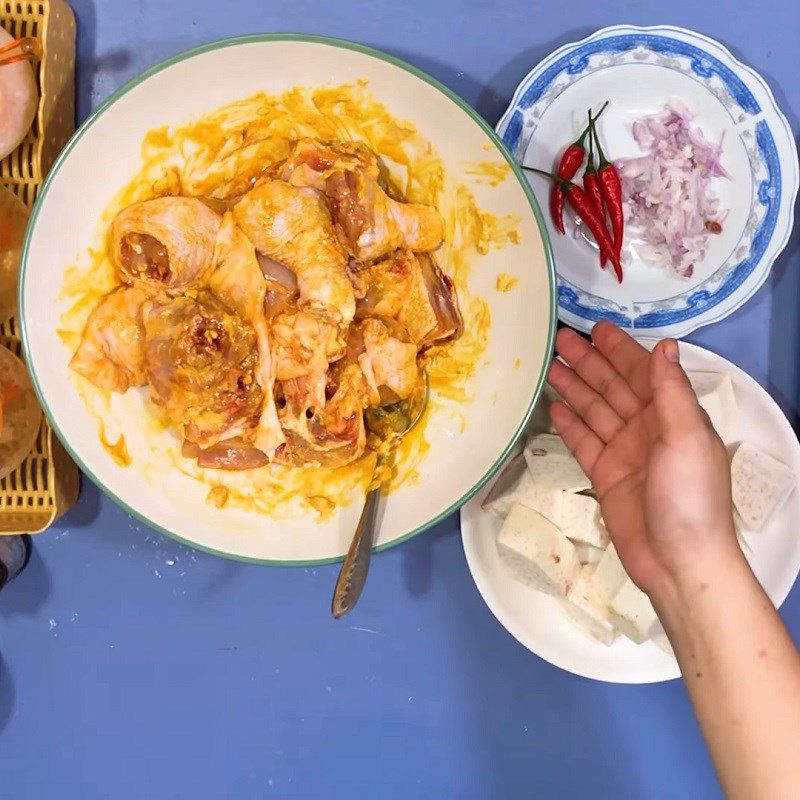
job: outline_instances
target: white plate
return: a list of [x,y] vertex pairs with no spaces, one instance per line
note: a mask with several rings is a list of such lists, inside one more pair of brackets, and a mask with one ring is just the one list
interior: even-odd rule
[[[622,637],[609,648],[587,637],[570,622],[554,598],[536,591],[512,578],[499,558],[495,543],[501,520],[480,508],[488,487],[461,510],[462,540],[468,565],[478,588],[493,614],[518,641],[545,660],[572,673],[600,680],[622,683],[651,683],[680,677],[676,662],[651,643],[638,646]],[[746,373],[719,356],[696,346],[681,342],[681,363],[689,371],[728,372],[732,378],[739,412],[731,433],[731,441],[746,440],[789,466],[800,476],[800,445],[789,423],[773,399]],[[761,532],[744,534],[752,549],[751,564],[757,577],[776,607],[783,603],[800,571],[800,540],[796,524],[800,517],[800,490],[796,490]]]
[[[370,91],[397,117],[413,121],[438,150],[449,173],[462,176],[468,164],[490,160],[513,165],[511,175],[495,188],[470,182],[480,206],[498,215],[517,214],[522,244],[489,253],[476,264],[469,281],[472,290],[487,300],[493,321],[487,353],[469,387],[475,400],[462,408],[465,422],[441,412],[433,413],[426,435],[431,447],[419,466],[420,479],[389,496],[378,542],[385,547],[423,530],[463,504],[482,485],[515,442],[537,398],[551,351],[555,325],[553,268],[542,219],[526,181],[492,131],[465,103],[425,74],[389,56],[358,45],[311,36],[257,35],[213,43],[177,56],[152,69],[113,95],[81,128],[53,168],[34,211],[27,236],[20,281],[22,336],[29,366],[42,404],[58,435],[87,474],[113,498],[150,525],[202,549],[238,558],[273,563],[306,563],[337,559],[345,552],[360,511],[360,503],[353,504],[322,525],[307,517],[279,522],[254,512],[212,508],[205,500],[208,487],[173,469],[150,475],[117,466],[98,440],[97,427],[68,378],[68,351],[55,332],[64,302],[59,298],[63,271],[93,244],[100,212],[141,167],[141,140],[152,127],[180,124],[230,102],[261,90],[277,94],[294,86],[316,86],[368,79]],[[154,434],[139,393],[116,396],[112,405],[128,443],[147,450]],[[495,282],[502,271],[519,280],[514,292],[497,292]],[[489,427],[480,422],[490,414],[495,422]]]
[[[687,280],[671,276],[666,269],[640,261],[629,243],[626,248],[633,258],[621,287],[610,269],[599,271],[596,252],[580,239],[558,235],[548,216],[559,281],[559,317],[573,327],[588,332],[598,319],[608,319],[642,337],[684,336],[698,327],[720,320],[745,303],[764,282],[776,257],[787,243],[793,225],[793,207],[798,188],[798,154],[790,128],[765,81],[754,70],[739,63],[721,44],[694,32],[667,26],[644,28],[626,25],[603,29],[581,42],[565,45],[535,67],[522,82],[497,129],[511,151],[524,165],[550,169],[566,145],[586,126],[586,110],[611,100],[599,124],[609,159],[641,154],[631,132],[633,120],[661,109],[672,97],[681,99],[696,115],[696,122],[711,141],[724,135],[722,162],[732,180],[714,179],[713,188],[724,208],[731,209],[720,236],[712,236],[706,257],[696,265],[693,277]],[[542,207],[547,208],[548,181],[532,175],[530,179]]]

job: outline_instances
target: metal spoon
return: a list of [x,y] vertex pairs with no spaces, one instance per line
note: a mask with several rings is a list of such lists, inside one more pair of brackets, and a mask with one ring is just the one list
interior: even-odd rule
[[423,369],[415,391],[408,399],[389,406],[367,410],[365,417],[366,428],[381,440],[381,444],[362,513],[336,583],[332,600],[332,616],[337,619],[348,613],[354,607],[360,596],[366,580],[373,545],[377,529],[376,522],[377,510],[383,487],[391,475],[397,444],[420,420],[427,405],[428,395],[427,376]]

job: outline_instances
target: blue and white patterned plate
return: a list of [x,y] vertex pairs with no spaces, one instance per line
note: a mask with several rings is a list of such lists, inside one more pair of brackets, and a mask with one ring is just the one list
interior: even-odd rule
[[[639,260],[632,246],[626,247],[632,259],[621,287],[610,272],[598,269],[596,253],[580,238],[560,235],[549,225],[559,280],[559,317],[568,324],[587,332],[598,319],[609,319],[642,337],[683,336],[699,327],[720,320],[746,302],[764,282],[776,257],[787,243],[793,225],[793,207],[798,188],[798,155],[790,128],[765,81],[754,71],[738,62],[722,45],[700,34],[673,27],[616,26],[602,30],[579,43],[565,45],[535,67],[520,84],[510,105],[496,129],[520,164],[550,169],[563,148],[585,127],[587,109],[611,101],[599,124],[609,159],[641,154],[631,132],[633,120],[660,110],[671,98],[679,99],[695,113],[695,122],[711,141],[723,137],[722,163],[731,179],[715,179],[713,190],[729,213],[720,236],[712,236],[708,251],[689,280],[672,276],[667,269]],[[548,181],[531,175],[530,179],[542,208],[547,208]]]

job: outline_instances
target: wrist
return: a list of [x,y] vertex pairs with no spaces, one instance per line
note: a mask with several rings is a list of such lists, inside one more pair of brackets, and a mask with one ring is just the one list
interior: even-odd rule
[[661,618],[684,614],[697,604],[716,599],[721,591],[724,595],[743,578],[755,579],[733,533],[727,533],[709,538],[719,544],[694,553],[691,557],[664,569],[663,576],[648,593],[653,604]]

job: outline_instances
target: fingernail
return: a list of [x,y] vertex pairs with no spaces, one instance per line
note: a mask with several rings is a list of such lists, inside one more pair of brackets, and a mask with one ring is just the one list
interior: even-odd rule
[[680,362],[680,358],[679,347],[677,343],[674,339],[668,339],[663,341],[662,348],[664,355],[668,361],[676,364]]

